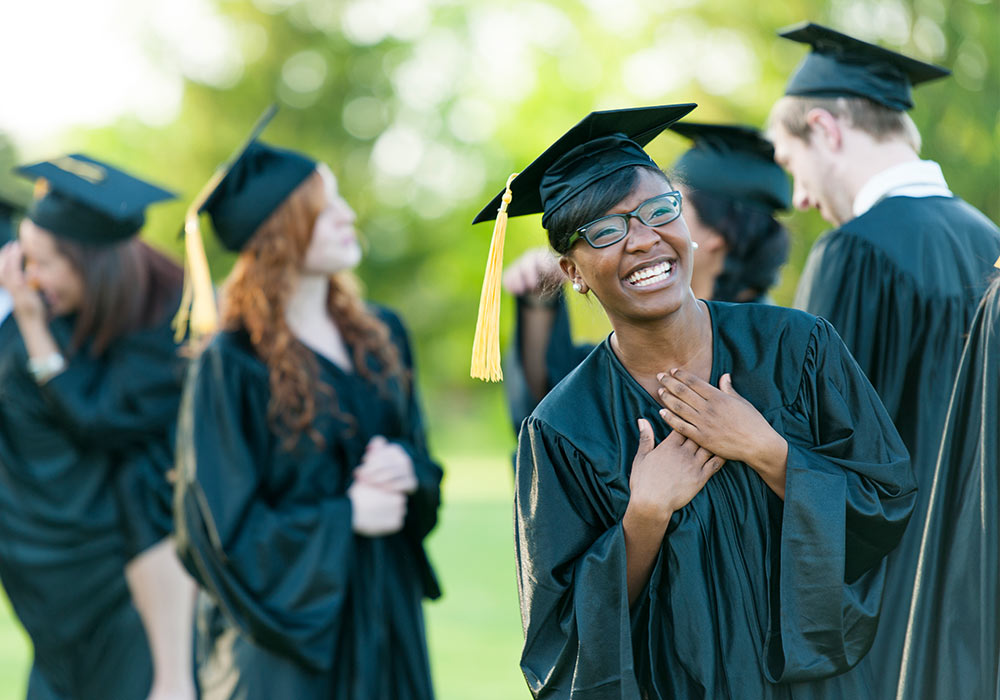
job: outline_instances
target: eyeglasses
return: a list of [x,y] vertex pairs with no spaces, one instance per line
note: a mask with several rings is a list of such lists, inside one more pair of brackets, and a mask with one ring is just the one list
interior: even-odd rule
[[577,229],[568,240],[567,249],[575,243],[579,238],[583,238],[592,248],[603,248],[614,244],[624,239],[628,231],[629,219],[636,218],[648,227],[658,227],[669,223],[680,217],[682,197],[680,192],[675,190],[652,198],[643,202],[631,213],[608,215],[595,220]]

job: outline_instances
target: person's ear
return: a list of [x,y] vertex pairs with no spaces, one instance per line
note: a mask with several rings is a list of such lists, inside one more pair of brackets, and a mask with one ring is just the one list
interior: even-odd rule
[[818,108],[813,108],[806,114],[806,122],[810,129],[810,136],[813,143],[820,142],[827,150],[836,152],[840,150],[843,144],[843,137],[842,126],[839,120],[826,110]]
[[576,264],[570,256],[563,254],[559,260],[559,265],[568,280],[572,283],[574,290],[582,294],[586,294],[588,287],[585,281],[584,281]]

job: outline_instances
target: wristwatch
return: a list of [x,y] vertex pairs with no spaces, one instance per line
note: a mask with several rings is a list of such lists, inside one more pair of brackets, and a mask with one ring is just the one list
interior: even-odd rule
[[50,379],[61,372],[65,368],[66,364],[65,360],[62,354],[58,352],[54,352],[42,357],[36,358],[29,358],[27,365],[28,370],[37,384],[41,385],[45,383]]

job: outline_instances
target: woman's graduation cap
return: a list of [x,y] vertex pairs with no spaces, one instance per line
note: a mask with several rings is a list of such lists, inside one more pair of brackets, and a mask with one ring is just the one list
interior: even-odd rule
[[499,338],[500,283],[507,216],[543,213],[542,227],[553,213],[590,185],[619,170],[637,166],[658,167],[642,148],[665,129],[695,108],[695,104],[679,104],[592,112],[562,136],[522,171],[510,176],[504,189],[474,218],[473,224],[496,218],[481,296],[475,337],[473,344],[471,375],[491,382],[501,380]]
[[773,146],[753,127],[741,125],[723,125],[680,122],[671,125],[671,130],[693,141],[692,147],[680,157],[671,169],[684,182],[693,189],[725,195],[756,205],[770,212],[787,209],[791,203],[791,185],[783,169],[775,163]]
[[793,74],[786,87],[785,95],[823,97],[855,96],[867,98],[896,111],[906,111],[914,106],[911,95],[912,86],[947,76],[951,72],[944,68],[920,61],[813,23],[806,22],[780,31],[779,36],[794,41],[810,45],[812,49]]
[[208,213],[218,237],[227,249],[235,252],[242,249],[260,226],[300,183],[316,170],[316,162],[297,152],[274,147],[257,140],[276,113],[277,106],[271,105],[256,122],[248,138],[215,173],[188,207],[184,227],[185,237],[186,271],[183,301],[174,322],[178,340],[189,330],[194,339],[215,330],[218,316],[210,272],[202,240],[199,217],[202,212]]
[[145,221],[145,209],[153,203],[175,198],[174,194],[100,161],[81,154],[72,154],[49,161],[18,167],[16,172],[30,179],[44,180],[45,186],[40,189],[41,194],[30,205],[27,215],[35,224],[57,235],[90,244],[108,245],[120,242],[138,233]]

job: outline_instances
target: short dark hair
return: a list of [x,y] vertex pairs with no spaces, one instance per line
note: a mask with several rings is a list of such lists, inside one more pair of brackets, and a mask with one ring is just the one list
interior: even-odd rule
[[549,217],[546,228],[550,245],[557,253],[564,254],[568,251],[568,240],[578,228],[604,215],[614,206],[632,192],[638,180],[640,171],[644,170],[654,173],[669,183],[669,179],[660,169],[649,166],[638,165],[616,171],[596,181],[570,199]]
[[748,289],[753,299],[761,298],[777,283],[780,269],[788,259],[790,242],[787,229],[773,217],[772,213],[762,207],[731,196],[692,189],[687,192],[687,197],[694,207],[702,223],[722,236],[728,248],[723,269],[716,279],[712,298],[721,301],[743,301]]
[[89,353],[98,358],[118,339],[124,335],[160,324],[179,305],[183,274],[180,266],[136,237],[111,245],[93,245],[54,235],[58,252],[67,258],[83,281],[83,301],[78,311],[69,351],[74,354],[89,341]]

